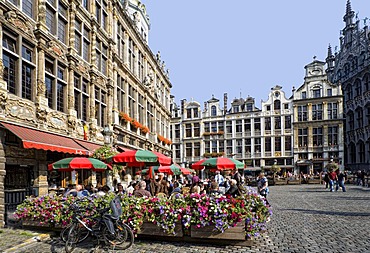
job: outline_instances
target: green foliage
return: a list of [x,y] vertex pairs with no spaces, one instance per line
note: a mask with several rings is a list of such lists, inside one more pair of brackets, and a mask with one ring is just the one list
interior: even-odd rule
[[107,145],[105,145],[100,148],[94,151],[94,155],[93,153],[92,157],[98,159],[102,161],[107,161],[107,158],[111,157],[119,153],[114,147]]

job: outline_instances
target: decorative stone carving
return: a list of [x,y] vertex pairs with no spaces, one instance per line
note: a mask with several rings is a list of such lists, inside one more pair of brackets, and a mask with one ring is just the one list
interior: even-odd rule
[[78,63],[80,64],[78,64],[76,69],[82,74],[86,75],[87,74],[88,76],[89,72],[89,68],[80,62]]
[[43,97],[45,96],[45,90],[46,92],[45,83],[43,80],[39,79],[37,79],[37,95]]
[[5,107],[6,107],[6,111],[8,116],[23,120],[32,121],[34,120],[35,110],[33,106],[29,103],[28,103],[23,100],[19,100],[18,98],[14,97],[8,97],[7,100]]
[[21,12],[17,11],[12,10],[7,12],[4,14],[6,20],[11,23],[20,30],[27,34],[33,38],[35,38],[33,31],[33,27],[31,23],[26,20],[20,13]]
[[4,109],[7,103],[8,95],[8,93],[4,90],[0,90],[0,106],[3,110]]
[[58,45],[58,43],[52,40],[50,41],[49,41],[47,45],[48,47],[48,51],[52,53],[58,57],[63,58],[61,59],[66,59],[65,53],[63,49]]
[[38,120],[38,121],[42,122],[46,122],[48,114],[47,109],[40,106],[39,105],[36,109],[36,116]]
[[91,138],[96,137],[97,132],[97,128],[95,124],[94,123],[90,123],[89,128],[89,135]]
[[68,121],[67,121],[68,123],[68,127],[73,131],[75,131],[77,126],[77,121],[75,117],[71,115],[68,116]]
[[57,112],[51,111],[53,112],[48,113],[48,122],[50,126],[56,129],[62,130],[66,130],[67,126],[66,124],[67,120],[67,118],[65,115],[58,112]]
[[103,77],[99,76],[93,81],[98,84],[99,84],[99,87],[100,85],[103,89],[107,89],[107,82]]

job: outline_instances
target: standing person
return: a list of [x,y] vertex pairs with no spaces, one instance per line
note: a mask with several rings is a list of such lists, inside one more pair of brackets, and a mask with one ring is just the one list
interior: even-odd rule
[[223,186],[225,180],[224,177],[219,173],[221,172],[217,170],[215,173],[216,173],[215,178],[215,182],[217,182],[219,186]]
[[265,198],[266,204],[267,206],[271,206],[270,205],[267,199],[267,196],[269,192],[268,183],[268,181],[263,172],[262,171],[259,175],[257,183],[258,193]]
[[192,181],[192,185],[198,184],[200,180],[199,176],[196,174],[196,171],[193,171],[192,174],[193,174]]
[[235,169],[233,172],[235,173],[232,175],[232,179],[236,180],[236,185],[239,186],[242,184],[242,177],[238,170],[239,169]]
[[339,189],[339,187],[341,187],[343,192],[346,192],[346,189],[344,184],[347,176],[345,172],[341,171],[337,171],[340,173],[338,173],[337,178],[336,191],[340,190]]
[[334,184],[336,184],[337,178],[337,174],[335,170],[331,170],[333,171],[329,172],[328,176],[329,178],[329,182],[330,192],[333,192],[334,188]]

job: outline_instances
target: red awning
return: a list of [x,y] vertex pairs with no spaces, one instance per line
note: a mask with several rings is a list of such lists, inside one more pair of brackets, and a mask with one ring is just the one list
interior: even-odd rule
[[101,148],[103,146],[92,142],[87,141],[78,139],[74,139],[74,141],[75,141],[81,146],[87,149],[92,153],[97,149]]
[[76,142],[72,138],[66,137],[51,133],[49,133],[38,130],[12,124],[1,122],[2,125],[22,140],[23,146],[25,148],[32,148],[59,152],[75,154],[82,155],[89,155],[90,151],[82,147]]

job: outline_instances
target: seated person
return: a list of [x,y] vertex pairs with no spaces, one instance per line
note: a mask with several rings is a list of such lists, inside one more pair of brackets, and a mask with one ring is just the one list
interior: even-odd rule
[[211,183],[210,192],[208,192],[212,195],[217,195],[222,193],[219,191],[219,184],[217,182],[213,182]]

